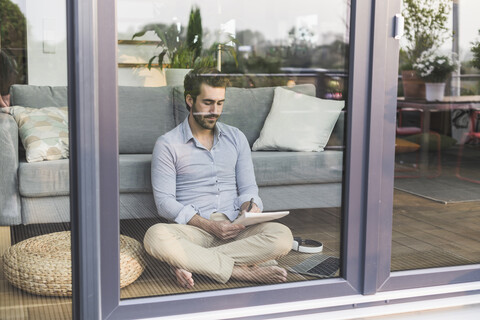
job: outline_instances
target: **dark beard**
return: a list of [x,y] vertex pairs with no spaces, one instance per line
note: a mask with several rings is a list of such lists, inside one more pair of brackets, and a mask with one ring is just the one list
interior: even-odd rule
[[[213,130],[217,121],[219,117],[220,116],[214,115],[210,115],[204,116],[206,115],[196,114],[194,112],[193,116],[195,121],[203,128],[209,130]],[[208,121],[208,118],[213,119],[215,119],[215,121],[213,122]]]

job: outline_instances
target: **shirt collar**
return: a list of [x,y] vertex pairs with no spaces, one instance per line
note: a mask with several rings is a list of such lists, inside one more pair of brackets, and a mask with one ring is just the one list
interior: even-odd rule
[[187,116],[185,120],[184,120],[182,124],[183,132],[184,143],[186,143],[192,139],[194,138],[190,127],[188,121],[189,116]]
[[[192,132],[188,121],[189,115],[188,115],[182,124],[183,131],[184,143],[186,143],[192,139],[194,139],[193,133]],[[225,134],[224,133],[223,124],[217,121],[214,131],[214,143],[217,141],[220,136]]]

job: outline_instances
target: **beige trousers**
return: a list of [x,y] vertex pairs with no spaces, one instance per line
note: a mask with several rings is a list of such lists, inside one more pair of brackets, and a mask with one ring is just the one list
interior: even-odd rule
[[[287,254],[291,249],[293,238],[289,228],[279,223],[273,222],[268,222],[250,226],[243,230],[235,239],[221,240],[205,231],[199,228],[188,225],[159,223],[149,228],[144,236],[144,245],[147,252],[154,257],[175,267],[182,268],[191,272],[207,276],[221,283],[225,283],[230,279],[234,265],[250,265],[257,264],[278,258]],[[220,213],[213,213],[211,220],[229,220],[226,216]]]

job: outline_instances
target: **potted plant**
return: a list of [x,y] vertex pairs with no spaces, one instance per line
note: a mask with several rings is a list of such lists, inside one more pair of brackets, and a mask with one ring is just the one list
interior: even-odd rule
[[214,67],[220,59],[216,59],[220,52],[225,51],[231,54],[236,62],[236,52],[233,47],[218,43],[214,43],[211,47],[203,51],[203,42],[202,44],[203,33],[201,20],[200,9],[196,8],[192,8],[190,14],[186,37],[185,37],[182,29],[179,24],[174,24],[167,26],[160,24],[154,24],[146,25],[143,30],[134,34],[132,39],[143,36],[147,31],[153,31],[160,41],[157,47],[161,47],[161,51],[150,58],[148,64],[149,70],[156,61],[161,70],[166,67],[165,73],[167,85],[182,85],[185,74],[189,72],[192,68],[207,67]]
[[[160,70],[163,70],[164,66],[168,66],[170,68],[181,69],[177,72],[184,74],[188,72],[193,66],[195,58],[195,52],[189,48],[189,46],[185,43],[180,41],[181,37],[181,28],[175,24],[168,26],[161,24],[149,24],[144,27],[142,31],[135,33],[132,38],[133,39],[144,36],[148,31],[153,31],[160,41],[157,47],[161,47],[161,52],[151,57],[148,62],[148,69],[151,69],[156,61]],[[175,80],[167,79],[167,84],[171,84],[168,80],[171,82]]]
[[414,70],[413,65],[420,57],[422,53],[431,49],[440,47],[450,36],[447,23],[452,4],[452,0],[425,0],[421,1],[413,0],[404,0],[402,14],[405,19],[405,25],[404,42],[400,51],[400,67],[405,98],[417,99],[421,99],[425,98],[425,84],[418,76]]
[[184,75],[200,62],[196,62],[202,51],[202,26],[200,8],[192,8],[190,13],[186,39],[184,39],[183,31],[179,23],[168,26],[161,24],[150,24],[145,26],[141,31],[134,34],[132,39],[144,36],[148,31],[153,31],[160,41],[157,46],[162,48],[161,52],[151,57],[148,64],[149,71],[156,60],[160,69],[163,70],[164,65],[169,66],[165,73],[167,84],[172,85],[183,84]]
[[421,79],[425,80],[426,90],[426,101],[439,101],[443,100],[444,96],[445,82],[452,72],[456,69],[457,65],[456,59],[446,55],[438,55],[434,50],[424,51],[413,65],[414,69]]

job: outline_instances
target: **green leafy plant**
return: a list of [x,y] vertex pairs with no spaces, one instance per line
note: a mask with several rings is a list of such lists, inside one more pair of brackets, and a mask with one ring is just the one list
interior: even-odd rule
[[415,71],[416,70],[418,75],[427,82],[445,82],[446,80],[455,69],[458,64],[455,58],[445,55],[437,55],[433,49],[428,51],[424,51],[413,65]]
[[191,9],[187,31],[186,42],[190,50],[194,52],[195,59],[201,55],[203,42],[202,40],[203,36],[203,31],[200,10],[197,6]]
[[0,0],[0,95],[2,96],[0,100],[0,106],[8,106],[9,100],[9,90],[11,86],[16,83],[24,83],[26,76],[26,66],[24,62],[26,54],[23,48],[26,48],[26,20],[18,5],[9,0]]
[[[474,41],[476,42],[472,42],[472,46],[471,51],[473,54],[472,64],[475,68],[480,69],[480,41]],[[480,34],[480,29],[479,31],[479,36]]]
[[17,64],[12,53],[7,49],[2,48],[0,51],[0,95],[4,96],[8,94],[10,86],[14,84],[18,73],[17,68]]
[[[170,68],[184,68],[215,67],[218,53],[225,52],[232,56],[237,63],[235,48],[224,43],[214,43],[208,49],[204,50],[202,40],[203,34],[200,11],[198,8],[191,8],[189,23],[187,27],[187,34],[186,39],[180,24],[174,24],[167,26],[163,24],[151,24],[147,25],[140,31],[134,34],[132,39],[144,36],[147,32],[152,31],[158,37],[159,41],[157,48],[161,48],[160,53],[156,54],[149,59],[148,66],[150,70],[153,64],[156,60],[161,70],[165,64]],[[228,42],[236,42],[233,38]]]
[[402,13],[405,19],[405,33],[406,45],[401,49],[402,65],[402,69],[406,70],[411,69],[413,64],[417,61],[423,52],[431,49],[440,47],[446,40],[452,36],[449,32],[447,23],[449,14],[452,6],[452,0],[403,0],[404,7]]
[[162,51],[157,55],[151,57],[148,63],[148,67],[150,70],[155,59],[156,61],[157,59],[160,69],[163,69],[164,60],[167,56],[170,65],[184,63],[191,58],[193,59],[193,54],[187,45],[182,46],[180,41],[181,31],[179,27],[175,24],[168,26],[161,24],[147,24],[143,29],[132,36],[132,39],[144,36],[147,32],[152,31],[159,39],[159,43],[156,48],[162,47]]

